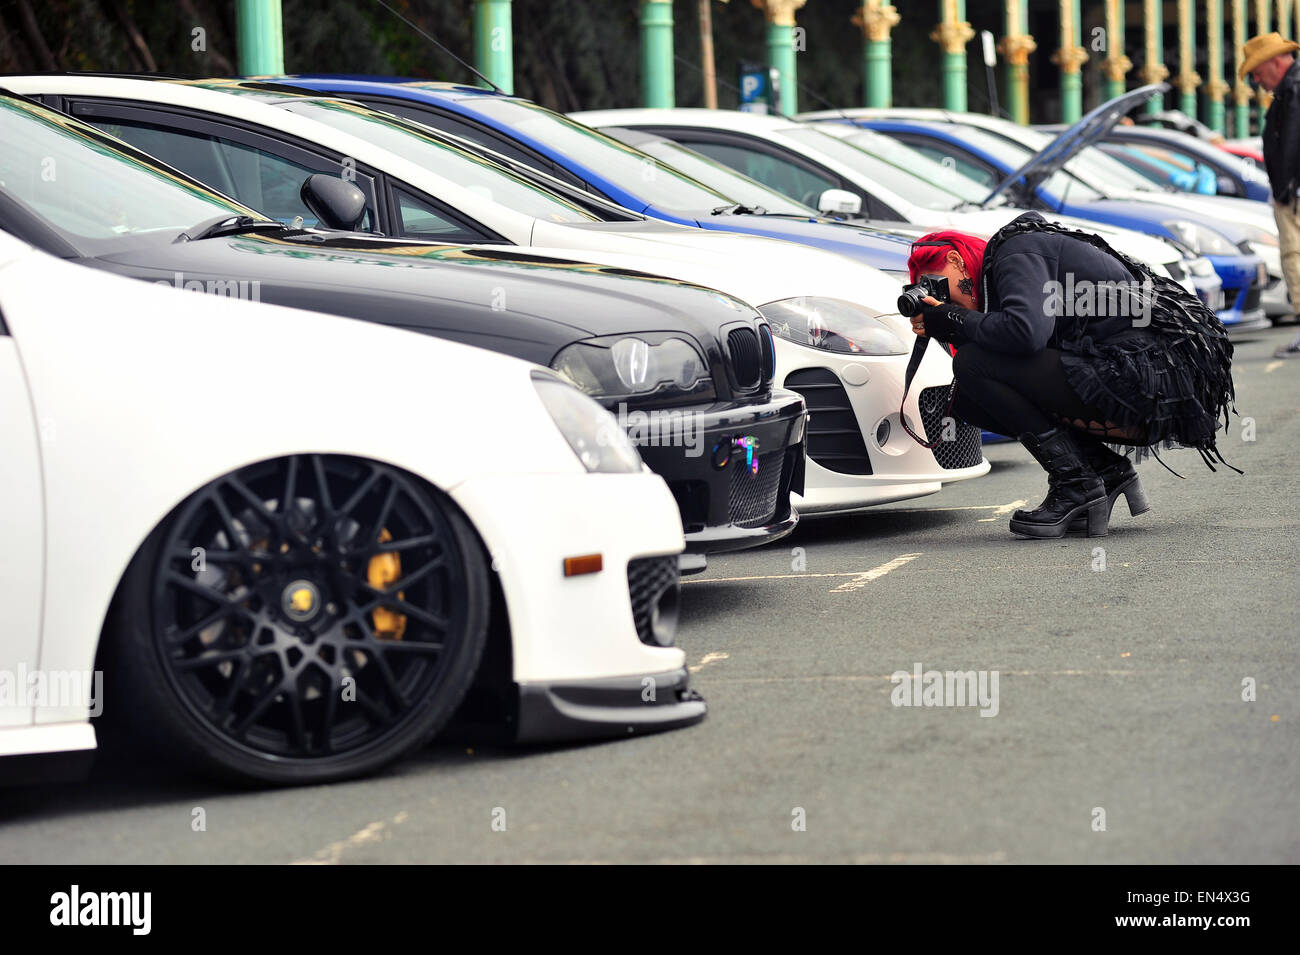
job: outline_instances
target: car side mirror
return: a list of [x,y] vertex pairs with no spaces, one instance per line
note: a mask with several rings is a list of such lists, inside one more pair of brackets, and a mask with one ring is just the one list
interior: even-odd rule
[[330,229],[352,231],[357,229],[366,212],[366,196],[359,187],[338,177],[325,174],[313,174],[304,181],[300,191],[300,197],[309,210],[317,217],[322,225]]
[[855,194],[845,190],[837,189],[828,189],[821,193],[818,200],[818,211],[827,215],[857,215],[861,213],[861,198]]
[[1230,177],[1226,175],[1220,174],[1217,178],[1217,194],[1225,196],[1239,196],[1238,188],[1234,180]]

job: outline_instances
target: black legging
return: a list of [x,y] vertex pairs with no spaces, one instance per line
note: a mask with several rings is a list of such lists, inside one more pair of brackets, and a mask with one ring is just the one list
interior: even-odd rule
[[973,343],[959,346],[954,359],[956,394],[953,405],[954,414],[967,422],[1013,438],[1027,432],[1040,434],[1064,424],[1116,443],[1142,444],[1139,433],[1107,421],[1100,410],[1085,403],[1070,386],[1061,363],[1061,350],[1051,348],[1029,355],[1014,355],[989,350]]

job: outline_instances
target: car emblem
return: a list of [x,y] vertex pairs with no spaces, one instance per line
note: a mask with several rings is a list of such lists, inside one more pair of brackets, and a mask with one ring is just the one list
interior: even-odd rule
[[290,619],[300,622],[304,622],[314,617],[321,603],[319,589],[310,581],[298,580],[289,584],[282,593],[282,609]]

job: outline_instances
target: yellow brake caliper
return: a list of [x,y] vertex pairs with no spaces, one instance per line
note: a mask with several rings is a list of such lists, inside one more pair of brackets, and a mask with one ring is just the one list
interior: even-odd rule
[[[401,577],[401,563],[400,556],[396,551],[377,554],[370,559],[367,576],[370,586],[382,591]],[[372,613],[375,635],[377,639],[402,640],[407,623],[406,616],[379,605]],[[383,543],[393,540],[390,532],[385,528],[380,533],[379,542]],[[399,599],[404,599],[404,593],[400,592],[396,595]]]

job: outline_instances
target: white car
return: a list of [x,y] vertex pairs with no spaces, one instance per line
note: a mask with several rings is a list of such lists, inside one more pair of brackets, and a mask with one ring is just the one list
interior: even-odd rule
[[[866,195],[862,213],[876,220],[907,222],[931,229],[952,228],[989,236],[1025,210],[1013,207],[955,208],[961,199],[951,190],[960,184],[955,175],[946,187],[941,166],[913,153],[908,161],[933,167],[932,175],[914,174],[871,155],[848,140],[869,132],[847,124],[801,122],[784,117],[726,110],[677,108],[673,109],[623,109],[575,112],[569,118],[600,129],[615,127],[651,131],[736,168],[738,155],[766,165],[772,177],[807,189],[806,197],[818,195],[830,183],[821,166]],[[1077,218],[1053,216],[1054,221],[1101,235],[1117,249],[1151,266],[1159,275],[1178,275],[1184,257],[1171,243],[1130,230],[1111,228]],[[792,152],[816,161],[799,164],[791,158]],[[771,186],[773,180],[754,175]]]
[[[900,283],[881,272],[836,254],[774,239],[708,231],[655,220],[621,209],[621,222],[602,221],[577,204],[414,125],[355,103],[286,94],[233,81],[200,81],[201,85],[86,76],[6,77],[5,86],[16,93],[45,97],[75,115],[174,165],[266,214],[282,218],[301,209],[292,175],[341,171],[369,197],[369,227],[428,240],[494,242],[579,252],[583,261],[641,270],[718,289],[759,308],[776,332],[776,383],[804,394],[811,413],[804,495],[791,496],[801,515],[847,510],[934,493],[946,483],[981,476],[989,471],[974,427],[944,428],[945,393],[952,380],[951,361],[940,348],[929,349],[904,406],[909,426],[939,444],[934,451],[922,447],[901,428],[902,380],[913,338],[907,323],[894,312]],[[204,167],[214,143],[247,161],[252,178]]]
[[[90,757],[97,743],[92,715],[127,718],[176,756],[223,776],[272,783],[320,782],[368,772],[408,752],[442,728],[470,693],[502,700],[509,734],[523,740],[616,736],[695,723],[706,714],[675,643],[681,528],[674,500],[661,478],[648,471],[610,414],[548,371],[511,358],[401,330],[146,284],[60,261],[0,232],[0,648],[0,781],[13,782]],[[384,414],[341,383],[366,368],[383,368]]]

